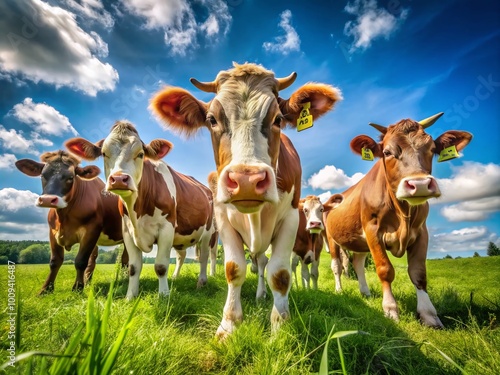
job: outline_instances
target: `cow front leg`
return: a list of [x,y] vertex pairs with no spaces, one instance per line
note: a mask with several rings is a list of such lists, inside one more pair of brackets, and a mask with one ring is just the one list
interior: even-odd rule
[[331,268],[334,275],[335,284],[335,288],[336,292],[342,292],[342,285],[341,281],[342,265],[340,258],[340,246],[336,243],[329,237],[330,250],[331,262]]
[[126,246],[128,253],[129,260],[128,261],[128,271],[129,275],[128,286],[126,297],[127,300],[131,300],[139,295],[139,281],[143,263],[142,255],[142,251],[136,246],[132,238],[128,233],[129,232],[124,232],[124,242]]
[[417,301],[417,314],[423,325],[439,329],[444,327],[437,314],[437,312],[431,301],[427,292],[426,264],[426,260],[428,241],[428,233],[425,224],[417,240],[407,249],[408,273],[410,278],[416,289]]
[[282,323],[290,317],[288,296],[291,285],[291,264],[290,260],[299,222],[298,210],[292,208],[289,214],[285,216],[279,231],[272,243],[272,253],[267,268],[267,280],[273,295],[274,301],[273,308],[271,314],[271,328],[273,332],[277,331]]
[[98,246],[95,246],[89,258],[87,266],[85,270],[84,279],[85,286],[91,282],[93,274],[96,264],[96,260],[98,256]]
[[365,260],[369,253],[353,253],[353,257],[352,262],[353,267],[357,276],[359,289],[361,294],[367,297],[371,296],[369,288],[366,281],[365,272]]
[[[310,288],[310,276],[309,265],[303,258],[301,261],[301,273],[302,287],[308,289]],[[305,258],[307,258],[307,253]]]
[[317,290],[318,288],[319,268],[319,258],[314,260],[313,261],[311,264],[311,276],[313,289]]
[[257,264],[258,283],[257,288],[256,299],[259,300],[265,299],[267,296],[267,291],[265,277],[265,270],[268,263],[268,259],[264,252],[263,253],[256,256]]
[[210,249],[210,276],[215,276],[216,274],[217,257],[218,245],[218,232],[214,231],[211,236],[210,239],[209,245]]
[[64,260],[64,248],[57,244],[55,239],[52,234],[51,230],[49,236],[50,237],[51,253],[50,264],[49,262],[50,271],[48,276],[39,293],[41,295],[55,291],[54,290],[54,284],[59,270]]
[[172,279],[174,279],[178,277],[180,273],[181,268],[184,263],[186,256],[186,250],[176,250],[176,265],[174,271],[172,275]]
[[294,253],[292,255],[291,267],[294,278],[295,284],[298,290],[298,286],[297,271],[297,267],[300,261],[300,257]]
[[223,315],[222,320],[217,330],[216,334],[220,339],[224,339],[234,331],[238,323],[242,321],[243,315],[241,301],[241,289],[246,277],[246,271],[247,267],[243,245],[241,238],[232,228],[228,226],[224,229],[221,225],[221,236],[224,248],[224,260],[225,274],[228,285],[228,292],[227,297],[223,311]]
[[88,229],[87,232],[81,240],[79,249],[76,257],[75,258],[76,280],[73,286],[72,291],[79,291],[83,290],[84,285],[84,281],[86,272],[89,265],[93,273],[93,268],[95,268],[95,263],[90,260],[92,254],[96,248],[96,244],[99,237],[100,230],[96,228],[94,229]]
[[159,296],[168,296],[170,292],[168,284],[168,271],[170,259],[170,254],[172,247],[173,243],[174,231],[174,227],[170,223],[166,224],[167,227],[162,230],[158,239],[157,244],[158,249],[154,267],[156,275],[157,275],[159,284]]

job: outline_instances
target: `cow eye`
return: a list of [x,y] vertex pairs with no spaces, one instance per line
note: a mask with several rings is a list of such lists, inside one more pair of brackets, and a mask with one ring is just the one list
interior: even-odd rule
[[387,157],[391,156],[393,154],[387,149],[386,148],[383,152],[383,154]]
[[213,115],[208,115],[207,117],[207,121],[209,122],[211,126],[213,126],[217,125],[217,121]]
[[142,159],[144,156],[144,152],[140,152],[137,156],[137,158],[138,158]]
[[303,210],[306,215],[309,211],[308,209],[304,208]]
[[324,212],[324,208],[322,206],[320,209],[320,212]]
[[281,127],[282,119],[283,121],[283,116],[281,115],[277,115],[275,118],[274,122],[273,123],[274,126]]

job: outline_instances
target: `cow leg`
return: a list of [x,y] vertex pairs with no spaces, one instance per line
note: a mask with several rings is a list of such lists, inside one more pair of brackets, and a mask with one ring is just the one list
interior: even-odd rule
[[256,256],[257,265],[258,283],[256,297],[257,300],[261,299],[265,299],[267,295],[267,290],[265,282],[265,269],[268,263],[268,259],[265,253],[260,254]]
[[271,323],[272,331],[276,333],[283,321],[289,318],[289,309],[288,296],[291,285],[291,270],[290,259],[295,240],[295,234],[297,231],[299,220],[298,210],[291,210],[290,214],[286,215],[279,232],[276,237],[272,242],[272,254],[267,267],[267,280],[273,294],[274,299],[274,303],[271,315]]
[[172,275],[172,279],[174,279],[178,277],[180,273],[181,268],[185,260],[186,256],[186,250],[176,250],[176,264],[175,269]]
[[209,245],[210,247],[210,276],[215,276],[216,274],[217,257],[218,245],[218,233],[215,231],[216,232],[212,233]]
[[408,271],[409,276],[416,289],[417,299],[417,313],[421,321],[424,325],[436,328],[444,328],[444,327],[437,314],[437,312],[430,299],[427,292],[426,265],[426,258],[428,242],[428,234],[425,225],[424,226],[422,232],[413,244],[407,249]]
[[129,261],[129,257],[127,249],[124,243],[124,249],[121,256],[121,264],[122,268],[127,268],[128,266]]
[[223,311],[223,318],[217,330],[216,334],[219,338],[223,339],[232,333],[236,327],[236,324],[242,321],[243,315],[241,303],[241,289],[246,277],[246,271],[247,267],[243,245],[241,238],[237,232],[230,226],[225,227],[221,224],[220,233],[224,249],[224,255],[225,274],[228,285],[228,292],[227,297]]
[[331,262],[331,268],[334,275],[335,281],[335,288],[336,292],[342,292],[341,276],[342,270],[342,265],[340,259],[340,246],[336,243],[329,237],[330,250]]
[[358,253],[354,252],[353,254],[352,264],[357,276],[360,293],[365,296],[369,297],[371,294],[368,286],[366,281],[365,272],[365,260],[369,253]]
[[50,271],[48,276],[39,293],[41,295],[54,291],[54,283],[57,276],[59,270],[64,260],[64,249],[62,246],[58,245],[51,231],[49,231],[51,250],[51,257],[49,265]]
[[202,287],[206,284],[208,279],[207,275],[208,259],[210,252],[210,236],[207,231],[202,237],[199,245],[200,247],[200,254],[199,258],[200,266],[200,273],[198,279],[197,286],[198,288]]
[[311,274],[313,289],[317,290],[318,288],[319,268],[319,257],[318,259],[314,259],[311,264]]
[[298,290],[298,285],[297,274],[296,272],[298,264],[301,258],[294,253],[293,252],[292,257],[291,266],[292,272],[294,276],[295,284]]
[[86,269],[85,268],[84,281],[84,282],[86,286],[91,281],[96,264],[96,260],[98,256],[98,246],[95,246],[95,247],[89,258],[88,263]]
[[168,296],[170,292],[167,278],[170,259],[170,253],[172,248],[174,235],[174,228],[171,224],[167,224],[168,227],[161,230],[157,243],[158,250],[157,251],[157,256],[156,256],[154,269],[159,281],[159,296]]
[[399,321],[399,315],[397,303],[392,292],[391,285],[395,277],[395,271],[384,249],[379,245],[374,246],[369,244],[375,265],[377,274],[382,285],[383,298],[382,305],[385,315],[390,318],[396,321]]
[[342,265],[343,273],[346,278],[349,278],[349,265],[350,261],[349,258],[349,254],[345,249],[341,248],[340,247],[340,252],[342,261]]
[[87,268],[89,265],[91,255],[93,251],[95,251],[97,241],[99,237],[100,230],[96,228],[89,228],[84,236],[81,240],[79,250],[75,258],[76,280],[73,286],[72,291],[79,291],[83,290],[84,284],[84,277],[86,273]]
[[123,232],[124,242],[128,252],[129,261],[128,262],[128,270],[129,276],[128,287],[126,295],[126,299],[130,300],[138,296],[139,292],[139,284],[140,274],[142,270],[143,261],[142,256],[142,252],[135,244],[132,238],[128,232]]
[[[302,259],[301,262],[301,273],[302,287],[306,289],[310,289],[310,276],[309,265],[310,264],[306,263],[305,259]],[[306,260],[309,255],[310,254],[306,254],[305,258],[306,258]]]

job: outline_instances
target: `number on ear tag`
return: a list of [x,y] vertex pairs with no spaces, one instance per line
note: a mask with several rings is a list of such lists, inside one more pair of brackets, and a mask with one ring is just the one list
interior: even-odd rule
[[362,148],[361,152],[362,160],[373,161],[374,159],[373,152],[368,148]]
[[301,131],[309,128],[313,126],[313,116],[311,115],[310,114],[309,110],[310,106],[310,102],[306,102],[308,103],[303,103],[303,108],[297,121],[297,131]]
[[460,157],[459,156],[455,145],[453,145],[449,147],[442,150],[439,155],[438,162],[441,162],[456,158]]

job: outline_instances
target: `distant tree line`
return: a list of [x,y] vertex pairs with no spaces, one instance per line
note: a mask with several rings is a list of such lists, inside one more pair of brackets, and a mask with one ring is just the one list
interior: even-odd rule
[[[500,249],[495,243],[490,241],[488,245],[487,252],[487,256],[500,256]],[[454,258],[450,255],[448,254],[442,259],[452,259]],[[474,252],[473,257],[480,257],[480,255],[478,252]],[[461,257],[459,256],[454,259],[460,259]]]
[[[46,241],[14,241],[0,240],[0,264],[7,264],[8,260],[9,260],[17,264],[48,264],[50,260],[50,244]],[[98,256],[96,260],[97,263],[101,263],[114,264],[118,256],[123,249],[123,244],[110,251],[106,251],[103,249],[99,249]],[[72,247],[71,251],[65,251],[64,258],[64,264],[73,264],[79,249],[79,245],[77,244]]]

